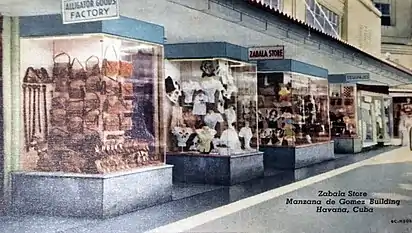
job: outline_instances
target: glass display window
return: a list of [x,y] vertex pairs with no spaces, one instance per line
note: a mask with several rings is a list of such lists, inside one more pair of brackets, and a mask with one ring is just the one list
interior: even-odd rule
[[333,138],[342,137],[355,137],[358,135],[357,122],[357,115],[356,92],[356,84],[329,84],[330,90],[329,89],[330,103],[330,111],[331,131],[331,135]]
[[258,114],[259,136],[260,145],[265,146],[279,146],[294,147],[330,141],[329,110],[328,79],[289,72],[272,73],[258,73]]
[[220,155],[234,155],[257,151],[258,144],[256,140],[257,126],[257,109],[256,66],[248,63],[223,59],[206,59],[202,60],[166,60],[166,71],[165,90],[168,101],[166,101],[165,106],[167,112],[165,129],[167,133],[167,152],[174,153],[186,153]]
[[22,149],[23,170],[101,174],[160,164],[164,163],[164,136],[161,129],[162,110],[159,106],[159,89],[163,90],[163,46],[101,34],[84,35],[61,37],[21,38],[22,108],[25,145]]

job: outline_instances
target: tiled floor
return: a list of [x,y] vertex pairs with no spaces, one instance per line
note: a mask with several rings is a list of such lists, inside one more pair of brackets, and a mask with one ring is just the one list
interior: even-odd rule
[[[341,155],[339,159],[329,162],[316,165],[310,167],[288,172],[272,170],[265,172],[268,176],[263,179],[256,180],[230,187],[198,185],[179,184],[175,184],[173,195],[174,201],[161,205],[142,210],[129,214],[106,220],[95,220],[33,216],[19,217],[0,217],[0,232],[15,233],[25,232],[36,233],[50,233],[54,232],[65,233],[77,233],[90,232],[107,233],[111,232],[122,233],[130,232],[131,233],[143,232],[200,214],[235,202],[267,191],[278,190],[276,188],[287,185],[306,178],[367,159],[371,158],[379,154],[392,150],[393,148],[383,148],[375,151],[371,151],[355,155]],[[249,220],[242,217],[242,221]],[[220,228],[213,231],[221,230]],[[272,207],[272,211],[276,212]],[[209,227],[213,225],[204,226]]]

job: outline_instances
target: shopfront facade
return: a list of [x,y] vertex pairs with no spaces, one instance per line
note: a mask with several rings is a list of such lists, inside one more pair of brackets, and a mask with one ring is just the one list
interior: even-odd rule
[[[122,118],[112,117],[109,107],[118,103],[116,98],[105,101],[108,93],[97,86],[90,86],[88,90],[99,89],[99,99],[103,98],[100,105],[98,99],[89,95],[87,106],[98,106],[97,111],[87,111],[93,115],[99,111],[108,113],[105,123],[97,124],[92,116],[83,122],[89,127],[98,127],[96,134],[90,134],[89,142],[93,136],[102,138],[109,144],[89,147],[93,152],[109,154],[119,148],[108,142],[115,139],[104,134],[105,129],[118,132],[118,138],[126,139],[143,137],[155,146],[142,146],[131,143],[132,147],[140,148],[139,164],[149,165],[159,162],[163,164],[165,152],[177,154],[189,146],[175,139],[189,124],[173,118],[173,127],[165,125],[169,116],[162,112],[165,101],[173,101],[176,88],[174,78],[178,76],[184,81],[191,82],[187,77],[203,75],[198,72],[207,70],[217,63],[221,67],[230,63],[230,73],[244,77],[254,77],[253,83],[241,83],[235,88],[246,92],[231,102],[237,112],[236,119],[236,133],[248,126],[243,132],[247,135],[233,143],[226,140],[227,144],[238,146],[243,150],[258,150],[260,145],[258,111],[250,111],[258,108],[257,89],[259,69],[244,58],[248,54],[227,54],[223,57],[207,54],[208,50],[198,50],[196,57],[170,57],[166,62],[163,57],[164,44],[179,44],[211,42],[224,43],[241,47],[243,52],[247,48],[259,46],[282,46],[284,53],[282,59],[299,61],[306,66],[316,67],[330,74],[368,73],[371,80],[388,85],[397,85],[411,82],[411,75],[346,44],[321,33],[285,16],[251,4],[247,1],[177,0],[139,1],[121,0],[120,13],[129,21],[140,21],[129,25],[128,31],[118,32],[125,29],[117,20],[102,21],[99,30],[90,26],[96,23],[87,23],[82,26],[69,26],[59,23],[58,15],[61,10],[59,1],[51,1],[38,13],[29,11],[23,7],[13,9],[13,16],[55,14],[54,16],[29,18],[7,17],[9,24],[9,38],[11,42],[9,60],[3,64],[4,81],[3,86],[3,98],[5,130],[4,137],[6,169],[6,189],[10,191],[10,180],[9,175],[11,171],[70,172],[80,173],[86,178],[89,168],[87,161],[75,165],[77,153],[76,146],[81,145],[81,136],[74,144],[72,139],[60,147],[70,154],[58,168],[44,164],[38,169],[32,155],[39,157],[43,153],[42,136],[55,126],[65,129],[55,132],[57,137],[65,138],[67,132],[78,134],[81,127],[73,127],[79,124],[80,106],[76,104],[69,106],[66,101],[46,102],[48,86],[58,85],[46,84],[46,91],[32,83],[38,79],[47,81],[55,69],[55,74],[74,69],[79,77],[83,75],[82,68],[90,67],[86,75],[99,76],[101,71],[93,70],[96,60],[101,68],[104,61],[107,68],[110,61],[141,61],[141,75],[148,75],[143,81],[124,88],[122,95],[127,97],[127,91],[143,103],[153,103],[148,112],[133,108],[133,112],[142,113],[146,120],[135,122],[139,117],[129,113],[130,107],[125,103]],[[290,69],[281,71],[286,76],[296,77],[300,84],[312,79],[320,85],[313,85],[327,95],[315,97],[326,101],[329,97],[323,84],[327,79],[327,75],[315,75]],[[317,134],[309,137],[301,135],[300,141],[316,141],[330,143],[330,125],[328,111],[324,111],[317,125]],[[149,24],[155,28],[164,28],[164,34],[158,32],[156,41],[142,34],[136,38],[131,38],[130,29],[134,32],[142,31]],[[120,171],[111,169],[110,164],[122,164],[115,158],[99,162],[100,166],[92,173],[111,173]],[[68,89],[58,88],[60,93],[67,94],[68,98],[86,97],[77,84]],[[34,62],[29,50],[34,47],[49,52],[45,61]],[[92,36],[76,37],[79,42],[78,47],[66,39],[72,36],[91,33],[90,28],[97,34],[106,34],[98,39]],[[42,23],[46,18],[55,22],[52,33]],[[130,53],[132,46],[153,51],[152,53]],[[372,128],[371,135],[364,140],[378,141],[378,130]],[[65,113],[74,116],[69,124],[59,120]],[[240,114],[242,97],[250,108]],[[88,46],[95,48],[93,53],[83,54],[79,52]],[[365,96],[374,96],[362,91],[355,93],[359,101]],[[195,112],[202,111],[201,117],[211,112],[199,105]],[[102,47],[94,46],[96,41],[117,41],[108,43],[114,46],[103,43]],[[163,73],[163,62],[170,63],[168,74]],[[37,73],[47,66],[49,75]],[[177,111],[194,112],[194,106]],[[171,180],[170,166],[164,176]],[[118,91],[116,85],[109,85],[113,92]],[[225,124],[220,134],[231,127]],[[161,191],[170,192],[170,182],[167,187]],[[169,75],[172,79],[172,85],[167,86]],[[219,119],[215,116],[213,121],[224,124]],[[147,156],[147,152],[158,155],[157,157]],[[131,130],[136,125],[145,128]],[[124,134],[129,130],[138,134]],[[329,108],[323,103],[319,108]],[[48,114],[50,109],[55,110],[52,115]],[[226,138],[230,138],[230,132],[226,132]],[[139,88],[149,91],[140,93]],[[286,137],[285,143],[293,142]],[[125,42],[117,37],[126,37]],[[202,147],[204,152],[211,148]],[[226,105],[224,111],[232,108]],[[191,67],[187,71],[181,67]],[[196,129],[204,129],[199,124]],[[32,146],[27,153],[27,145]],[[125,102],[134,100],[125,98]],[[185,99],[181,99],[185,108]],[[391,133],[389,128],[384,133]],[[369,133],[367,125],[365,134]],[[361,125],[355,130],[365,127]]]

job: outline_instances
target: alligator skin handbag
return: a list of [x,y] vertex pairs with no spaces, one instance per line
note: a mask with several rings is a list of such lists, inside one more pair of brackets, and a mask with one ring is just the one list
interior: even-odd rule
[[[62,52],[64,53],[57,54],[54,58],[53,60],[54,62],[52,74],[53,74],[53,79],[55,83],[55,91],[58,92],[67,92],[68,88],[68,83],[71,78],[72,74],[72,65],[70,56],[66,53]],[[56,61],[61,59],[58,59],[63,57],[67,57],[67,61]]]
[[91,56],[85,61],[86,67],[87,77],[85,86],[86,90],[86,92],[100,92],[101,90],[101,84],[102,80],[101,77],[101,73],[99,65],[99,58],[95,56]]
[[[102,62],[102,74],[108,77],[117,77],[118,73],[119,75],[119,70],[120,66],[119,65],[119,61],[117,53],[115,48],[112,44],[112,46],[108,46],[105,50],[104,55],[104,59]],[[115,60],[108,60],[107,55],[108,49],[110,48],[112,49],[114,54]]]

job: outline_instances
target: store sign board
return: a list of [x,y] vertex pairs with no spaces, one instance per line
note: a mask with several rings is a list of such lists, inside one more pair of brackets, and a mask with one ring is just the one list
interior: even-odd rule
[[348,82],[352,82],[363,81],[370,80],[370,76],[369,73],[352,73],[350,74],[346,74],[346,81]]
[[62,0],[62,14],[63,24],[68,24],[79,23],[104,20],[115,19],[119,18],[119,0]]
[[267,47],[253,47],[249,48],[249,60],[273,60],[284,59],[284,46],[269,46]]

